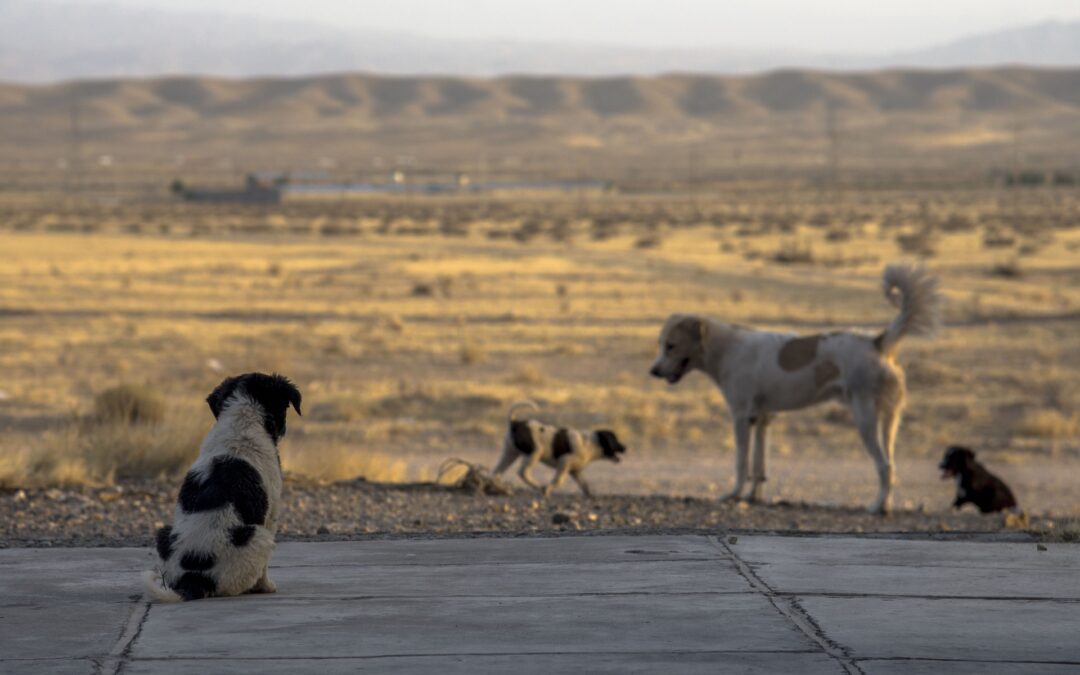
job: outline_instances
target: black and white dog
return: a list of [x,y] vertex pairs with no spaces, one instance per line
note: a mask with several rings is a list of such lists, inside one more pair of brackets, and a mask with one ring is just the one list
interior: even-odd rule
[[[605,429],[587,432],[547,425],[535,420],[516,420],[514,414],[517,409],[523,407],[539,408],[533,401],[522,401],[512,405],[508,414],[508,425],[501,458],[492,473],[499,475],[506,471],[518,458],[523,457],[518,474],[524,482],[547,496],[564,483],[568,475],[572,477],[586,496],[591,496],[590,490],[581,473],[587,465],[595,460],[602,459],[618,462],[626,449],[613,432]],[[535,482],[530,473],[540,461],[556,470],[556,474],[548,485],[542,486]]]
[[147,593],[158,601],[194,600],[214,596],[231,596],[246,593],[273,593],[276,589],[266,571],[273,548],[281,500],[282,476],[277,444],[286,431],[286,413],[290,404],[300,415],[301,393],[285,376],[250,373],[225,379],[206,399],[217,421],[203,441],[199,455],[180,488],[173,524],[157,531],[156,545],[161,571],[143,573]]
[[1002,480],[985,469],[975,458],[975,453],[970,449],[959,446],[950,446],[946,451],[939,467],[942,471],[942,479],[955,478],[957,485],[957,494],[952,506],[957,509],[969,502],[975,504],[982,513],[991,513],[1017,507],[1017,503],[1011,490]]

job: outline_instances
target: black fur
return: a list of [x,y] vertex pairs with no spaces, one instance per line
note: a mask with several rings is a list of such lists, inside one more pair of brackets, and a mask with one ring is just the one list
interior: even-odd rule
[[217,585],[213,578],[200,572],[185,572],[172,588],[175,591],[186,601],[196,600],[205,598],[213,594],[217,589]]
[[159,529],[156,534],[156,549],[159,556],[162,561],[166,561],[171,557],[177,537],[172,531],[172,526],[166,526]]
[[991,513],[1018,506],[1015,498],[1009,487],[999,478],[988,471],[975,459],[975,453],[970,449],[959,446],[949,446],[939,466],[947,477],[960,476],[957,494],[952,507],[959,509],[964,503],[974,503],[982,513]]
[[296,410],[297,414],[301,414],[301,393],[286,377],[276,374],[249,373],[238,376],[226,378],[207,398],[207,402],[215,418],[219,417],[229,399],[239,390],[263,408],[264,427],[275,444],[286,433],[286,413],[290,405]]
[[616,462],[620,461],[619,453],[626,453],[626,448],[618,439],[615,433],[609,430],[598,430],[595,435],[598,443],[606,458]]
[[185,513],[195,513],[219,509],[231,504],[245,525],[264,525],[269,506],[268,498],[260,476],[254,467],[246,461],[226,456],[214,459],[205,481],[201,482],[193,471],[188,473],[181,488],[178,501]]
[[210,569],[214,566],[216,559],[212,553],[190,552],[186,552],[181,558],[180,565],[184,570],[193,571],[205,571]]
[[255,534],[256,529],[254,525],[244,525],[231,528],[230,533],[230,540],[233,545],[239,547],[246,546]]
[[510,422],[510,433],[515,448],[520,452],[527,455],[531,455],[536,449],[533,436],[527,422],[514,420]]
[[566,428],[559,428],[555,433],[552,440],[552,454],[553,458],[557,459],[572,452],[572,447],[569,438],[569,434]]

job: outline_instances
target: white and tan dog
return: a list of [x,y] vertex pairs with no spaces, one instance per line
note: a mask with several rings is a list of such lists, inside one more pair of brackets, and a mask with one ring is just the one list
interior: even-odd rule
[[875,336],[848,331],[798,337],[793,334],[760,331],[694,315],[676,314],[669,317],[662,328],[659,343],[660,352],[649,373],[674,385],[690,371],[701,370],[718,385],[732,414],[736,447],[735,487],[721,499],[740,498],[747,478],[747,461],[753,432],[753,474],[749,500],[759,500],[765,476],[767,427],[775,413],[803,408],[835,398],[849,405],[861,440],[877,467],[880,484],[877,497],[868,510],[880,514],[889,511],[894,477],[893,449],[905,399],[904,374],[895,359],[899,341],[907,335],[930,335],[937,328],[939,298],[936,279],[919,266],[891,265],[884,270],[883,287],[887,299],[900,311],[888,328]]
[[[519,477],[527,484],[548,496],[563,484],[568,476],[572,477],[586,496],[591,496],[590,488],[581,474],[587,465],[598,459],[606,459],[617,463],[626,449],[613,432],[605,429],[588,432],[547,425],[535,420],[517,420],[514,415],[516,410],[523,407],[539,408],[533,401],[521,401],[511,406],[508,415],[508,424],[501,457],[493,471],[494,475],[501,475],[519,458],[524,457],[519,467]],[[541,486],[532,478],[531,471],[541,462],[557,470],[549,485]]]
[[144,585],[149,596],[160,601],[192,600],[215,596],[231,596],[246,593],[273,593],[276,589],[268,576],[267,566],[275,544],[275,535],[281,500],[282,478],[277,444],[286,431],[286,411],[290,405],[300,414],[301,394],[285,376],[250,373],[225,379],[206,399],[216,421],[202,444],[199,455],[180,488],[173,525],[160,528],[155,539],[160,571],[144,573]]

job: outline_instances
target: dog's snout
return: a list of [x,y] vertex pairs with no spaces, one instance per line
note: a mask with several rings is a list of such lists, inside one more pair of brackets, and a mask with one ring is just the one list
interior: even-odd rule
[[659,369],[659,365],[653,365],[649,372],[650,375],[654,377],[662,377]]

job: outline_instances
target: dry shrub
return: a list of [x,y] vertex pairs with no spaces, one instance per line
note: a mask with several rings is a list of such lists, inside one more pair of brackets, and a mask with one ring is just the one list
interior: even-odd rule
[[784,242],[775,252],[771,254],[770,259],[779,264],[813,264],[815,258],[813,248],[811,242],[803,242],[796,240]]
[[524,364],[514,375],[509,378],[509,381],[514,384],[525,385],[539,385],[544,383],[546,379],[541,369],[534,364]]
[[460,350],[460,359],[462,364],[466,365],[470,365],[481,362],[485,359],[485,353],[482,347],[477,343],[471,340],[467,340],[462,343]]
[[0,457],[0,487],[37,487],[53,485],[108,485],[119,479],[159,478],[179,475],[189,467],[197,455],[207,425],[191,423],[197,416],[187,415],[155,424],[77,424],[43,437],[40,446],[5,452]]
[[1076,414],[1068,415],[1057,410],[1049,409],[1041,410],[1027,410],[1016,423],[1013,432],[1018,435],[1032,437],[1050,439],[1074,439],[1080,431],[1080,415]]
[[984,248],[1010,248],[1016,244],[1016,237],[1002,230],[998,229],[987,229],[983,237],[982,241]]
[[160,423],[164,417],[165,404],[160,394],[148,386],[132,384],[122,384],[106,390],[96,396],[93,411],[87,421],[100,425],[109,424],[126,424],[131,425]]
[[364,415],[364,406],[358,402],[339,398],[319,401],[310,407],[305,413],[304,418],[312,421],[335,423],[359,421]]
[[662,244],[662,238],[660,234],[656,233],[651,233],[640,236],[634,243],[635,248],[642,249],[650,249],[659,248]]
[[1020,278],[1023,274],[1020,264],[1019,259],[1014,258],[1004,261],[1000,261],[996,263],[989,269],[989,275],[1009,279],[1015,279]]
[[904,253],[915,255],[926,258],[933,257],[936,253],[937,239],[929,228],[924,228],[913,232],[903,233],[896,235],[896,243]]

